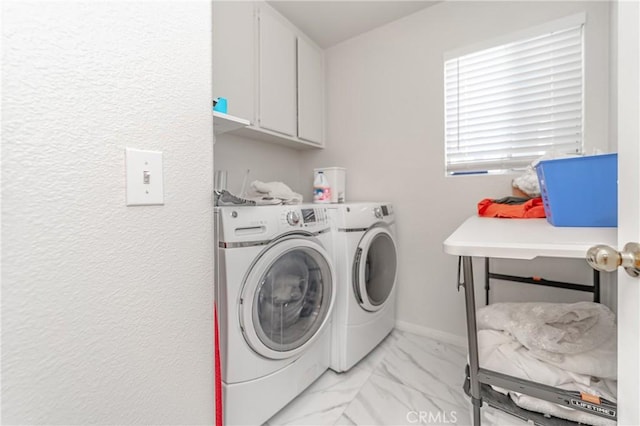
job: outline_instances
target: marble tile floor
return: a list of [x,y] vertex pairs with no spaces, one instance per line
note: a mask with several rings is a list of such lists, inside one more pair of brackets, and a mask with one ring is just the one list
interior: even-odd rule
[[[293,401],[262,426],[310,425],[471,425],[471,404],[462,389],[467,354],[465,348],[399,330],[395,330],[362,361],[346,373],[339,374],[329,370]],[[482,411],[482,425],[526,425],[527,423],[487,406]]]

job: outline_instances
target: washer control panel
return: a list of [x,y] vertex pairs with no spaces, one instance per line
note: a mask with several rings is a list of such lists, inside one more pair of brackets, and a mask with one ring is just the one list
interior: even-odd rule
[[281,219],[281,223],[291,227],[302,228],[325,228],[329,223],[327,209],[323,207],[308,207],[304,206],[300,207],[292,206],[288,209],[284,209]]

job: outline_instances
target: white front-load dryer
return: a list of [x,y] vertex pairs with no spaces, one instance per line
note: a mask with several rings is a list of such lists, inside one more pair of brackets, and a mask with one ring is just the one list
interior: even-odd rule
[[329,367],[331,318],[335,295],[335,274],[332,257],[328,250],[332,242],[326,207],[302,206],[221,207],[215,208],[216,255],[215,262],[216,284],[216,303],[219,314],[221,366],[223,389],[223,415],[225,425],[258,425],[265,422],[322,374]]
[[392,330],[395,324],[395,304],[397,265],[397,255],[393,207],[389,202],[333,204],[329,208],[334,238],[333,250],[336,268],[337,286],[336,303],[334,309],[332,341],[331,369],[338,372],[347,371],[376,347]]

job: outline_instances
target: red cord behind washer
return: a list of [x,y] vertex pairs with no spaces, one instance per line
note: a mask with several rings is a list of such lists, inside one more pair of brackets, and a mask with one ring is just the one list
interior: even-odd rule
[[217,305],[214,303],[214,344],[215,358],[214,362],[215,376],[215,408],[216,426],[223,426],[222,397],[221,374],[220,354],[219,343],[219,331],[217,311]]

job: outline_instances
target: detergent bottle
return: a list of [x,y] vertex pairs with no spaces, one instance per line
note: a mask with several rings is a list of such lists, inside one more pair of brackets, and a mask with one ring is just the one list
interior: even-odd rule
[[317,171],[314,181],[314,203],[331,203],[331,189],[328,182],[327,178],[322,171]]

